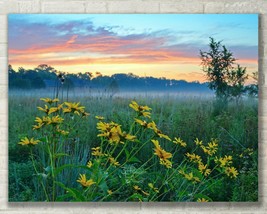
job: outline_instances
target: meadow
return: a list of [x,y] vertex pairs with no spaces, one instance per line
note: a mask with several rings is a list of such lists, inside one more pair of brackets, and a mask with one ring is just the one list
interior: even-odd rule
[[52,91],[43,90],[23,91],[10,90],[9,97],[9,201],[201,201],[258,201],[258,101],[254,98],[244,98],[237,106],[237,102],[219,103],[212,95],[147,93],[141,94],[129,93],[117,94],[111,97],[104,94],[88,94],[78,91],[68,94],[64,92],[60,93],[58,99],[54,99]]

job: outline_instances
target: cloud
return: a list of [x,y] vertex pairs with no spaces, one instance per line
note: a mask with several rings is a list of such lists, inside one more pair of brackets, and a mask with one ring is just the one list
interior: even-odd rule
[[[143,64],[161,64],[168,63],[191,64],[200,65],[199,51],[208,47],[204,44],[200,35],[200,40],[196,39],[190,39],[190,35],[197,33],[193,31],[182,31],[176,32],[168,30],[150,31],[139,33],[122,34],[116,33],[119,28],[122,32],[121,26],[96,26],[90,19],[86,20],[79,20],[62,23],[47,23],[45,22],[35,23],[24,20],[9,19],[9,63],[19,65],[37,65],[41,63],[45,63],[53,66],[60,65],[108,64],[132,64],[136,63]],[[257,46],[233,46],[232,49],[237,58],[242,59],[247,62],[256,63],[257,55]],[[125,32],[131,32],[131,29],[126,29]]]

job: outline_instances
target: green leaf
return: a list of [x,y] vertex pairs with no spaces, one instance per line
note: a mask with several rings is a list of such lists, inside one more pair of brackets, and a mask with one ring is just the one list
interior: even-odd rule
[[57,153],[53,156],[56,158],[58,158],[66,156],[71,156],[65,153]]
[[127,200],[128,201],[134,201],[138,200],[139,201],[143,201],[143,196],[141,194],[135,193],[134,194],[130,196]]
[[68,196],[72,196],[75,200],[76,201],[86,201],[85,197],[82,194],[79,190],[73,188],[69,188],[64,185],[63,183],[59,182],[55,182],[57,185],[61,187],[67,191]]
[[131,163],[140,163],[141,161],[137,158],[134,156],[132,157],[126,162]]
[[56,176],[64,170],[64,169],[72,167],[74,167],[72,168],[78,167],[72,164],[67,164],[65,165],[64,165],[55,169],[54,170],[54,175]]
[[127,161],[129,159],[130,155],[129,151],[127,149],[123,150],[125,151],[126,159]]

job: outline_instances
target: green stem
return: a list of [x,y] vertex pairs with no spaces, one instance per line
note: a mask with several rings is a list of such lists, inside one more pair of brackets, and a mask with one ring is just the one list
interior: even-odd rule
[[33,157],[32,148],[30,148],[30,156],[34,169],[39,181],[40,182],[42,187],[47,201],[49,201],[49,198],[44,185],[40,178],[39,177],[39,173],[35,165],[34,158]]

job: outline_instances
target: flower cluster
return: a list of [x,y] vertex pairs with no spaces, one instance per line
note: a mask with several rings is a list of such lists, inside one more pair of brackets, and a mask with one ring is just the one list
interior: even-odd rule
[[106,122],[99,121],[97,124],[97,129],[99,130],[100,134],[96,135],[99,137],[103,137],[108,140],[109,143],[113,145],[114,144],[124,144],[125,139],[126,140],[131,141],[135,141],[136,137],[125,132],[122,132],[121,127],[122,126],[118,124],[113,122],[109,123],[104,123]]
[[155,147],[154,150],[155,153],[154,154],[158,156],[160,160],[160,164],[163,165],[164,165],[168,168],[171,168],[172,166],[172,162],[169,160],[172,156],[172,154],[168,152],[167,152],[163,149],[161,147],[158,140],[151,140],[153,143]]
[[149,118],[151,117],[150,114],[151,116],[151,112],[148,112],[152,109],[147,106],[143,106],[139,105],[136,101],[133,101],[128,105],[137,112],[138,112],[138,113],[139,116],[143,116]]

